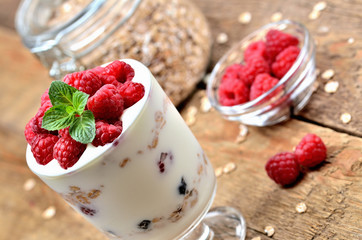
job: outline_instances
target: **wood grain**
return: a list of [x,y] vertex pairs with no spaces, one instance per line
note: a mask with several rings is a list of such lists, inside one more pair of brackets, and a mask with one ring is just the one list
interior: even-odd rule
[[[307,18],[317,1],[280,0],[266,1],[261,0],[247,1],[230,0],[226,2],[217,0],[199,0],[195,2],[206,16],[211,26],[214,43],[209,71],[228,49],[248,34],[260,27],[271,22],[271,16],[277,12],[282,13],[284,19],[289,19],[300,22],[306,26],[317,43],[316,65],[321,72],[332,68],[335,72],[334,80],[338,81],[340,85],[338,91],[333,94],[326,94],[323,89],[326,79],[318,78],[320,86],[305,109],[299,114],[298,118],[354,135],[362,137],[362,110],[361,106],[362,98],[362,40],[362,1],[345,1],[333,0],[327,1],[327,6],[318,19],[312,20]],[[249,24],[242,24],[238,22],[238,16],[244,12],[250,12],[253,18]],[[343,124],[340,120],[340,115],[345,112],[352,114],[352,121],[348,124]],[[218,44],[215,40],[220,33],[226,33],[230,39],[224,44]],[[354,38],[354,43],[348,44],[348,38]]]
[[[360,138],[336,132],[330,129],[325,128],[295,120],[292,120],[278,126],[263,128],[249,127],[249,134],[245,142],[239,144],[235,142],[239,129],[239,123],[225,121],[216,111],[205,113],[200,111],[196,116],[196,123],[191,128],[209,157],[215,168],[222,167],[231,162],[237,163],[237,169],[229,174],[225,174],[218,178],[218,188],[214,206],[234,206],[242,212],[248,225],[248,239],[263,235],[265,226],[272,225],[275,229],[274,239],[362,239],[362,233],[362,163],[362,142]],[[270,157],[279,152],[292,151],[304,135],[311,132],[319,135],[326,144],[328,151],[328,157],[324,164],[313,170],[306,170],[296,185],[289,188],[283,188],[277,185],[268,178],[263,166]],[[307,206],[307,211],[302,214],[296,212],[295,207],[299,202],[304,202]],[[190,106],[199,106],[200,97],[195,96],[185,109],[184,116]]]
[[[362,6],[361,1],[328,0],[326,8],[317,20],[309,20],[308,15],[317,1],[275,0],[271,1],[205,0],[194,0],[204,13],[209,21],[214,40],[219,33],[224,32],[228,34],[229,40],[225,45],[214,44],[209,71],[223,54],[242,37],[270,21],[271,14],[282,11],[284,17],[301,22],[307,26],[318,43],[317,50],[317,66],[322,72],[327,69],[334,69],[336,73],[334,77],[341,85],[335,94],[328,94],[323,91],[325,80],[319,77],[320,86],[303,112],[293,120],[268,128],[249,128],[249,134],[245,142],[237,144],[235,140],[239,130],[239,123],[224,121],[217,112],[197,113],[196,122],[191,128],[215,167],[221,167],[230,162],[234,162],[238,165],[235,171],[218,178],[218,188],[214,206],[232,206],[242,211],[247,223],[247,239],[260,236],[262,240],[269,239],[264,233],[265,226],[270,225],[275,228],[273,239],[362,239],[362,115],[361,110]],[[49,240],[68,239],[90,239],[101,240],[106,239],[102,234],[71,209],[61,198],[38,179],[27,167],[25,161],[25,141],[23,135],[24,126],[37,110],[40,96],[49,85],[50,79],[45,68],[23,47],[19,38],[9,23],[17,1],[2,0],[2,4],[11,6],[8,12],[3,9],[0,13],[0,19],[8,19],[0,22],[0,86],[0,167],[2,171],[0,175],[0,239],[15,239],[26,240],[45,239]],[[316,169],[306,171],[295,186],[288,188],[281,188],[269,179],[264,170],[264,165],[268,158],[280,151],[290,151],[308,131],[321,135],[328,148],[328,157],[326,163]],[[198,108],[203,91],[197,91],[187,103],[182,111],[184,118],[188,108],[193,105]],[[252,12],[252,21],[245,26],[236,21],[240,13],[246,11]],[[54,206],[56,210],[55,216],[46,220],[41,215],[48,206]],[[352,121],[348,124],[341,124],[339,117],[342,112],[352,113]],[[33,189],[25,192],[23,184],[29,179],[33,179],[37,182]],[[296,212],[295,206],[302,201],[307,205],[307,211],[301,214]],[[355,40],[351,45],[346,41],[351,37]]]

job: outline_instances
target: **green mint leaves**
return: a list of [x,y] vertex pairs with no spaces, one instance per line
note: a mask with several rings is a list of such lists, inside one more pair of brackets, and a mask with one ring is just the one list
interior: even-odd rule
[[69,131],[71,137],[77,141],[86,144],[92,142],[95,136],[95,119],[93,113],[88,110],[84,111],[89,95],[61,81],[53,81],[50,86],[49,91],[49,97],[53,106],[53,107],[46,111],[43,118],[42,127],[50,131],[59,130],[70,126]]

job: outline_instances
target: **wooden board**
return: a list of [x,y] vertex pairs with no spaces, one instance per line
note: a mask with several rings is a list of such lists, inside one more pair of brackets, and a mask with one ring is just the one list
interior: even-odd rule
[[[192,0],[204,13],[210,25],[214,42],[209,68],[209,72],[224,53],[233,45],[245,36],[260,27],[270,22],[274,13],[280,12],[284,19],[289,19],[300,22],[307,27],[318,44],[316,57],[317,67],[321,72],[332,68],[335,72],[334,80],[340,82],[339,90],[333,94],[326,94],[323,89],[326,81],[319,76],[318,80],[320,86],[308,105],[297,117],[311,122],[353,135],[362,137],[362,70],[362,0],[350,1],[332,0],[326,1],[327,6],[317,19],[309,19],[309,15],[317,1],[275,0],[271,1],[259,0],[248,1],[232,0],[227,1],[215,0]],[[13,20],[19,0],[12,1],[3,0],[3,4],[9,7],[0,11],[1,25],[13,29]],[[242,24],[238,22],[239,15],[244,12],[251,12],[252,18],[249,24]],[[352,114],[352,121],[348,124],[343,124],[340,120],[340,115],[346,112]],[[227,33],[229,40],[224,44],[217,44],[216,39],[220,33]],[[348,43],[348,39],[354,39],[353,43]]]
[[[281,13],[284,19],[288,19],[300,22],[306,26],[317,43],[316,64],[321,73],[328,69],[333,69],[335,73],[334,79],[340,83],[337,93],[331,94],[326,94],[323,89],[326,81],[319,76],[318,81],[320,85],[317,92],[313,97],[303,112],[297,117],[309,121],[357,136],[362,136],[362,110],[361,106],[362,100],[362,40],[362,1],[344,1],[334,0],[326,1],[327,5],[326,9],[322,11],[319,18],[313,20],[308,17],[317,1],[308,1],[282,0],[266,1],[260,0],[248,1],[230,0],[226,2],[218,0],[199,0],[195,2],[206,15],[211,27],[214,40],[210,70],[228,49],[248,34],[260,27],[271,22],[272,15],[277,12]],[[239,15],[244,12],[250,12],[252,18],[249,24],[242,24],[238,21]],[[340,115],[345,112],[352,114],[352,121],[348,124],[343,124],[340,120]],[[229,41],[224,44],[218,44],[216,40],[219,33],[227,33]],[[354,43],[348,43],[348,39],[353,39]]]
[[[336,94],[328,94],[323,91],[325,80],[319,77],[320,86],[303,112],[293,120],[268,128],[249,128],[249,134],[245,142],[237,144],[235,140],[239,131],[239,123],[225,121],[214,111],[206,113],[199,111],[196,116],[196,122],[190,127],[212,162],[215,168],[221,167],[230,162],[234,162],[238,168],[229,174],[225,174],[218,178],[218,188],[214,206],[233,206],[242,212],[247,222],[247,239],[258,237],[269,239],[264,233],[265,226],[273,226],[275,230],[274,239],[362,239],[362,165],[361,78],[362,1],[351,1],[331,0],[327,2],[327,7],[317,20],[309,20],[308,15],[316,2],[288,0],[262,1],[245,1],[231,0],[227,2],[218,0],[194,0],[209,20],[214,39],[220,32],[226,32],[230,39],[225,45],[214,44],[209,71],[224,52],[242,37],[270,21],[271,14],[282,11],[284,17],[301,22],[306,25],[318,42],[317,53],[317,66],[322,72],[327,69],[334,69],[336,73],[334,77],[341,84]],[[27,167],[25,161],[25,148],[26,144],[23,134],[25,124],[37,110],[40,96],[49,85],[50,79],[45,68],[23,47],[19,38],[10,24],[17,1],[5,1],[1,2],[9,7],[9,11],[0,11],[0,19],[8,19],[0,22],[0,35],[0,112],[0,167],[3,171],[0,175],[0,239],[46,239],[50,240],[67,239],[91,239],[101,240],[106,239],[102,234],[69,207],[61,198],[38,179]],[[281,188],[268,178],[264,169],[264,165],[268,158],[280,151],[290,151],[308,131],[321,135],[328,148],[328,161],[317,169],[306,172],[296,185],[290,188]],[[198,91],[188,101],[182,111],[185,118],[189,107],[196,106],[198,110],[202,91]],[[252,15],[251,23],[244,25],[238,23],[237,18],[243,11],[249,11]],[[338,118],[342,112],[352,113],[352,121],[348,124],[342,124]],[[52,205],[56,211],[55,215],[47,219],[43,217],[44,211]],[[301,202],[305,203],[308,210],[304,213],[296,213],[295,206]],[[35,180],[35,187],[26,192],[23,185],[30,179]],[[349,38],[355,39],[352,44],[348,43]]]
[[[200,110],[197,115],[195,124],[190,127],[203,147],[215,168],[222,167],[231,162],[237,164],[237,169],[229,174],[225,174],[218,178],[218,188],[214,206],[232,206],[242,211],[248,226],[248,239],[259,236],[263,239],[264,228],[270,225],[275,228],[274,239],[362,239],[362,181],[362,139],[337,132],[330,129],[294,120],[273,127],[261,128],[249,127],[249,132],[246,141],[238,144],[235,141],[239,132],[239,123],[226,121],[215,111],[204,113]],[[328,155],[326,163],[316,169],[306,172],[295,186],[288,188],[281,188],[269,179],[264,169],[265,163],[270,157],[279,152],[292,151],[306,133],[314,133],[320,136],[326,144],[328,151]],[[185,109],[183,115],[186,121],[188,108],[192,106],[199,108],[201,94],[197,94]],[[296,205],[302,202],[307,205],[307,212],[300,214],[295,209]]]

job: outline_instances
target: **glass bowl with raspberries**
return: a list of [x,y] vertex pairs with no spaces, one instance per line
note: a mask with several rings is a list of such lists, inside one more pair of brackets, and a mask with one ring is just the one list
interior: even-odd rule
[[207,83],[207,94],[212,106],[226,119],[240,122],[247,125],[258,126],[267,126],[276,124],[289,119],[291,115],[297,115],[308,102],[314,90],[313,84],[316,78],[315,55],[315,43],[306,27],[299,23],[288,20],[282,20],[262,27],[244,38],[229,50],[219,61],[215,66]]

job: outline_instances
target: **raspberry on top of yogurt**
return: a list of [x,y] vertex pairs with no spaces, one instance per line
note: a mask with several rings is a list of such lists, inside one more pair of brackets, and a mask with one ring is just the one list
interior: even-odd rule
[[66,75],[62,81],[53,81],[50,86],[43,94],[41,98],[41,105],[36,114],[27,124],[24,131],[25,137],[30,146],[34,157],[38,164],[45,165],[54,159],[58,161],[59,165],[64,169],[71,167],[76,163],[85,150],[88,144],[95,146],[103,146],[114,141],[122,132],[122,124],[121,117],[124,110],[130,107],[140,100],[144,95],[145,91],[144,87],[141,83],[131,82],[135,74],[133,68],[125,62],[116,60],[104,67],[100,66],[89,70],[74,73]]

